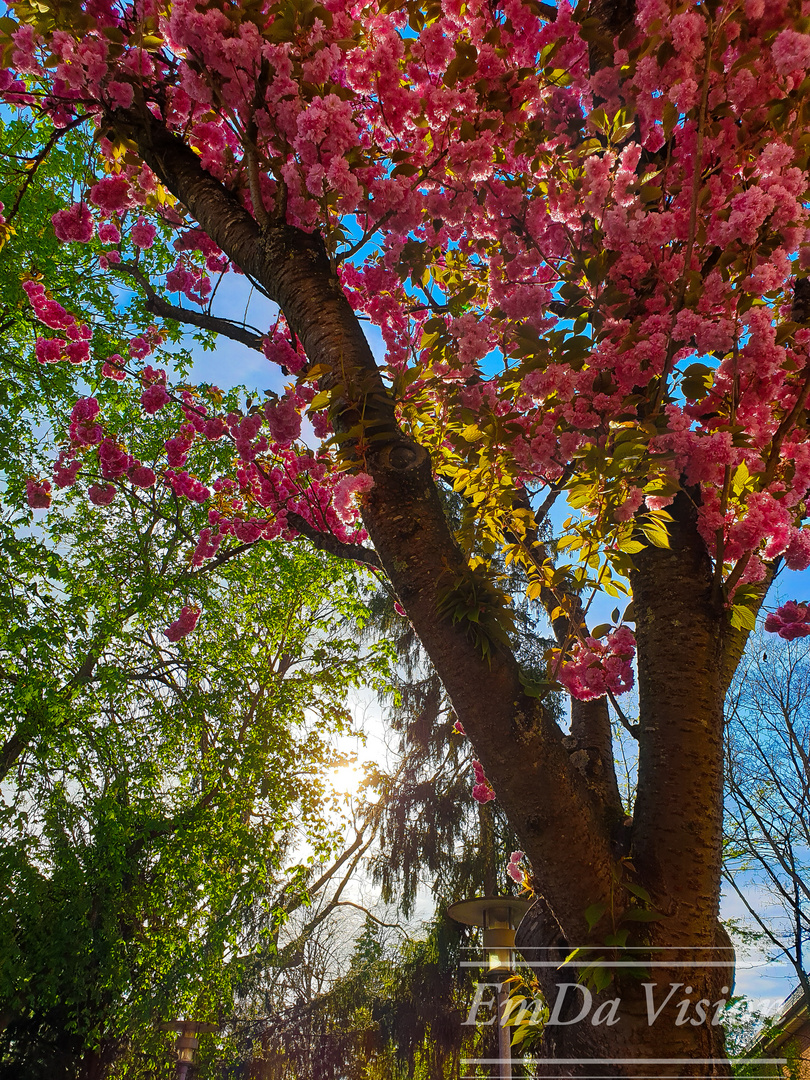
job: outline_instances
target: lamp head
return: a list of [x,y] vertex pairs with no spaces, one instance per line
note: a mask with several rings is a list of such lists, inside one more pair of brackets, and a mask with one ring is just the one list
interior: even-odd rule
[[533,905],[534,901],[520,898],[503,896],[475,898],[453,904],[448,909],[448,914],[456,921],[483,928],[483,945],[487,958],[488,974],[507,974],[513,968],[513,953],[516,928],[526,911]]

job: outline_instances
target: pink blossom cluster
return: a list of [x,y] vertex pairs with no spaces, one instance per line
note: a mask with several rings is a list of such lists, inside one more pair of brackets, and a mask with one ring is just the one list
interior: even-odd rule
[[525,872],[519,867],[524,857],[524,851],[515,851],[511,853],[509,861],[507,865],[506,872],[511,879],[520,884],[524,883],[526,879]]
[[333,506],[340,520],[346,525],[357,519],[357,501],[373,487],[375,482],[371,476],[364,472],[360,472],[353,475],[348,475],[339,480],[335,486],[333,494]]
[[103,377],[115,381],[121,381],[125,380],[127,375],[124,358],[118,354],[111,354],[102,365],[101,373]]
[[86,243],[90,241],[94,234],[95,229],[93,216],[88,205],[83,202],[79,202],[66,209],[58,211],[52,216],[52,222],[55,233],[60,240],[67,242],[72,241]]
[[116,494],[116,489],[115,485],[111,483],[105,484],[93,484],[88,487],[88,495],[90,502],[94,505],[101,507],[109,506],[114,501]]
[[165,281],[168,292],[180,292],[193,302],[201,306],[205,303],[212,288],[210,279],[207,273],[192,262],[186,256],[180,255],[173,269],[166,274]]
[[206,233],[199,229],[191,229],[184,232],[174,242],[173,247],[179,252],[190,252],[197,251],[201,253],[205,260],[206,269],[212,273],[221,273],[229,266],[227,258]]
[[54,482],[58,488],[63,488],[72,486],[75,482],[78,474],[82,467],[81,461],[72,457],[72,451],[65,450],[61,450],[58,455],[54,463],[53,472]]
[[158,482],[154,470],[129,453],[119,441],[106,433],[103,425],[100,421],[100,407],[96,397],[80,398],[72,408],[69,432],[69,446],[59,452],[53,466],[53,478],[57,487],[62,488],[73,486],[83,465],[78,456],[94,448],[101,478],[108,483],[89,485],[88,496],[93,505],[106,506],[113,502],[117,489],[111,481],[127,479],[135,488],[145,489],[153,487]]
[[[221,476],[213,485],[219,508],[209,510],[209,527],[201,531],[192,559],[196,567],[215,555],[226,535],[244,543],[297,535],[286,518],[293,511],[315,530],[329,532],[345,543],[362,544],[368,535],[355,525],[358,514],[357,499],[373,487],[373,479],[365,473],[351,475],[329,472],[329,455],[297,452],[291,445],[300,430],[301,411],[314,396],[313,388],[301,385],[293,391],[290,387],[283,397],[245,415],[234,410],[223,417],[209,414],[208,409],[188,391],[181,392],[181,410],[186,421],[165,441],[168,468],[163,477],[177,495],[202,504],[211,498],[212,491],[184,468],[197,438],[215,441],[227,435],[232,441],[238,458],[235,482]],[[152,393],[163,390],[166,372],[147,366],[141,376],[146,389],[141,400],[149,411]]]
[[[582,511],[608,546],[645,507],[661,511],[681,483],[693,491],[706,548],[729,569],[745,560],[741,582],[763,577],[766,562],[781,557],[791,569],[810,566],[810,537],[802,526],[810,493],[810,438],[799,418],[810,356],[810,331],[789,318],[795,275],[810,271],[810,213],[798,97],[810,63],[807,12],[780,0],[750,0],[723,10],[721,34],[700,6],[637,0],[634,26],[596,72],[571,3],[560,0],[553,12],[511,0],[497,5],[445,3],[423,30],[405,33],[405,14],[372,0],[327,0],[328,15],[289,35],[278,12],[253,20],[239,8],[177,0],[161,14],[149,4],[124,15],[110,0],[92,0],[81,35],[20,25],[12,35],[11,71],[0,73],[0,93],[12,108],[36,101],[61,125],[78,113],[131,108],[136,90],[157,124],[192,147],[202,167],[258,219],[285,210],[287,225],[330,236],[348,214],[367,240],[338,270],[345,295],[380,330],[386,349],[384,376],[399,389],[398,408],[405,428],[435,443],[430,452],[463,478],[482,444],[493,457],[492,474],[503,487],[588,480],[594,495]],[[352,543],[365,534],[354,526],[363,478],[335,475],[331,453],[294,451],[312,387],[302,382],[250,416],[215,417],[186,402],[183,425],[166,443],[176,491],[200,499],[199,482],[183,471],[196,438],[232,438],[238,459],[233,491],[222,492],[222,514],[197,546],[200,558],[225,536],[291,536],[288,513]],[[131,242],[147,251],[161,229],[177,228],[176,259],[165,286],[200,305],[212,294],[210,275],[228,268],[226,235],[209,236],[158,197],[152,171],[125,158],[102,135],[97,177],[85,199],[56,213],[53,224],[60,239],[118,244],[120,214],[132,215]],[[630,686],[632,654],[621,627],[605,642],[578,643],[560,673],[573,694],[586,698]],[[87,358],[89,336],[41,291],[32,299],[62,336],[37,342],[40,362]],[[307,357],[281,321],[261,344],[266,356],[291,374],[304,376]],[[164,382],[143,384],[143,408],[153,414],[169,403]],[[144,51],[142,37],[155,18],[166,50]],[[155,344],[146,334],[130,342],[130,357],[142,360]],[[96,419],[85,417],[81,446],[99,446]],[[317,439],[332,432],[326,409],[310,417]],[[242,135],[250,129],[252,160],[274,163],[256,178]],[[704,88],[712,122],[698,133]],[[116,379],[122,364],[110,357],[105,374]],[[701,379],[688,374],[697,360],[709,368]],[[647,423],[640,422],[639,397],[650,403]]]
[[810,610],[806,604],[800,604],[795,601],[788,601],[766,616],[764,628],[767,632],[776,633],[781,637],[787,640],[792,640],[803,637],[810,636]]
[[165,637],[171,642],[176,642],[192,633],[196,627],[200,617],[201,609],[196,606],[184,605],[181,609],[180,615],[164,631]]
[[164,471],[164,479],[169,484],[176,495],[181,496],[193,502],[202,504],[208,500],[211,494],[210,489],[203,484],[196,478],[184,471],[177,471],[171,468]]
[[297,374],[305,367],[306,358],[300,347],[294,350],[282,329],[280,319],[271,334],[262,339],[262,350],[266,358],[284,368],[288,373]]
[[485,804],[496,798],[495,792],[486,777],[480,762],[474,759],[472,763],[474,774],[474,785],[472,789],[472,795],[474,800],[480,804]]
[[[107,215],[120,214],[126,211],[133,203],[133,190],[126,176],[120,174],[115,176],[108,176],[103,178],[91,187],[89,191],[89,201]],[[103,227],[109,232],[112,222],[106,222]]]
[[52,499],[51,492],[51,484],[46,480],[40,480],[30,476],[26,481],[26,488],[27,504],[33,509],[45,509],[49,507]]
[[603,639],[589,636],[583,641],[576,642],[569,656],[558,666],[558,678],[572,696],[579,700],[588,701],[612,693],[618,695],[629,691],[634,683],[632,662],[635,655],[635,636],[628,626],[621,626],[608,632]]
[[46,326],[52,329],[65,331],[66,338],[36,338],[35,353],[39,363],[54,363],[64,360],[76,364],[83,363],[90,359],[89,343],[92,334],[89,325],[79,322],[76,317],[50,296],[41,282],[30,279],[23,282],[23,287],[37,319]]
[[284,395],[286,396],[277,402],[268,402],[265,408],[266,421],[271,440],[282,446],[290,446],[301,434],[301,417],[297,407],[296,401],[292,395]]

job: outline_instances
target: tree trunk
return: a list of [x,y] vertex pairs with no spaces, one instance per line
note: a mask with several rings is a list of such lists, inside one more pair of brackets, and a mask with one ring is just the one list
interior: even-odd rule
[[[527,961],[547,965],[534,968],[552,1013],[543,1038],[543,1055],[558,1061],[559,1075],[696,1076],[729,1075],[718,1003],[731,995],[735,954],[718,920],[722,842],[723,611],[713,599],[711,562],[696,528],[694,506],[681,494],[672,508],[669,549],[648,547],[636,557],[632,585],[637,618],[639,690],[639,776],[634,818],[629,833],[629,859],[618,859],[617,894],[626,897],[642,886],[642,907],[602,915],[590,936],[581,940],[572,929],[576,915],[541,903],[529,913],[518,933],[518,943]],[[560,986],[575,983],[585,967],[601,958],[609,963],[643,961],[638,972],[606,967],[614,981],[601,993]],[[556,968],[580,944],[591,949],[562,970]],[[627,948],[611,948],[624,930]]]

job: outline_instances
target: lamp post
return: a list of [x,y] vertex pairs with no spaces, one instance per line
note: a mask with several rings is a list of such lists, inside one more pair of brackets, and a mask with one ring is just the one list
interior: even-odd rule
[[503,1023],[506,998],[503,988],[503,981],[513,969],[514,957],[515,931],[523,916],[533,904],[533,900],[504,896],[493,896],[463,900],[448,907],[448,914],[456,921],[483,929],[483,945],[487,967],[487,974],[499,979],[496,995],[498,1027],[498,1042],[501,1080],[511,1080],[511,1044],[508,1027]]
[[219,1030],[219,1024],[188,1020],[177,1020],[159,1024],[160,1030],[174,1030],[179,1032],[175,1045],[177,1057],[177,1080],[186,1080],[187,1073],[194,1061],[195,1055],[199,1045],[198,1034],[211,1032]]

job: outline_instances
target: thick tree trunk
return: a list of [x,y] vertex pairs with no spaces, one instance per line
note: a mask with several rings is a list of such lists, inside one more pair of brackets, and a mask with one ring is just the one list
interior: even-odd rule
[[[649,547],[638,555],[632,582],[637,619],[640,718],[638,791],[629,842],[629,859],[619,863],[617,893],[628,895],[625,884],[648,891],[651,922],[636,921],[628,911],[611,922],[606,912],[586,941],[576,937],[563,911],[555,907],[556,923],[543,903],[531,912],[517,934],[526,959],[539,964],[561,963],[575,946],[590,945],[592,950],[562,972],[553,966],[535,968],[555,1021],[545,1029],[543,1053],[551,1059],[568,1059],[563,1075],[708,1076],[729,1074],[717,1005],[733,987],[733,948],[718,922],[722,839],[723,611],[713,598],[711,562],[695,527],[695,510],[685,495],[674,504],[669,549]],[[560,990],[560,984],[575,983],[584,966],[599,959],[627,964],[640,957],[645,962],[638,974],[612,967],[613,983],[591,999],[580,989]],[[606,947],[609,935],[626,931],[628,949]],[[565,994],[555,1018],[554,1002]]]

